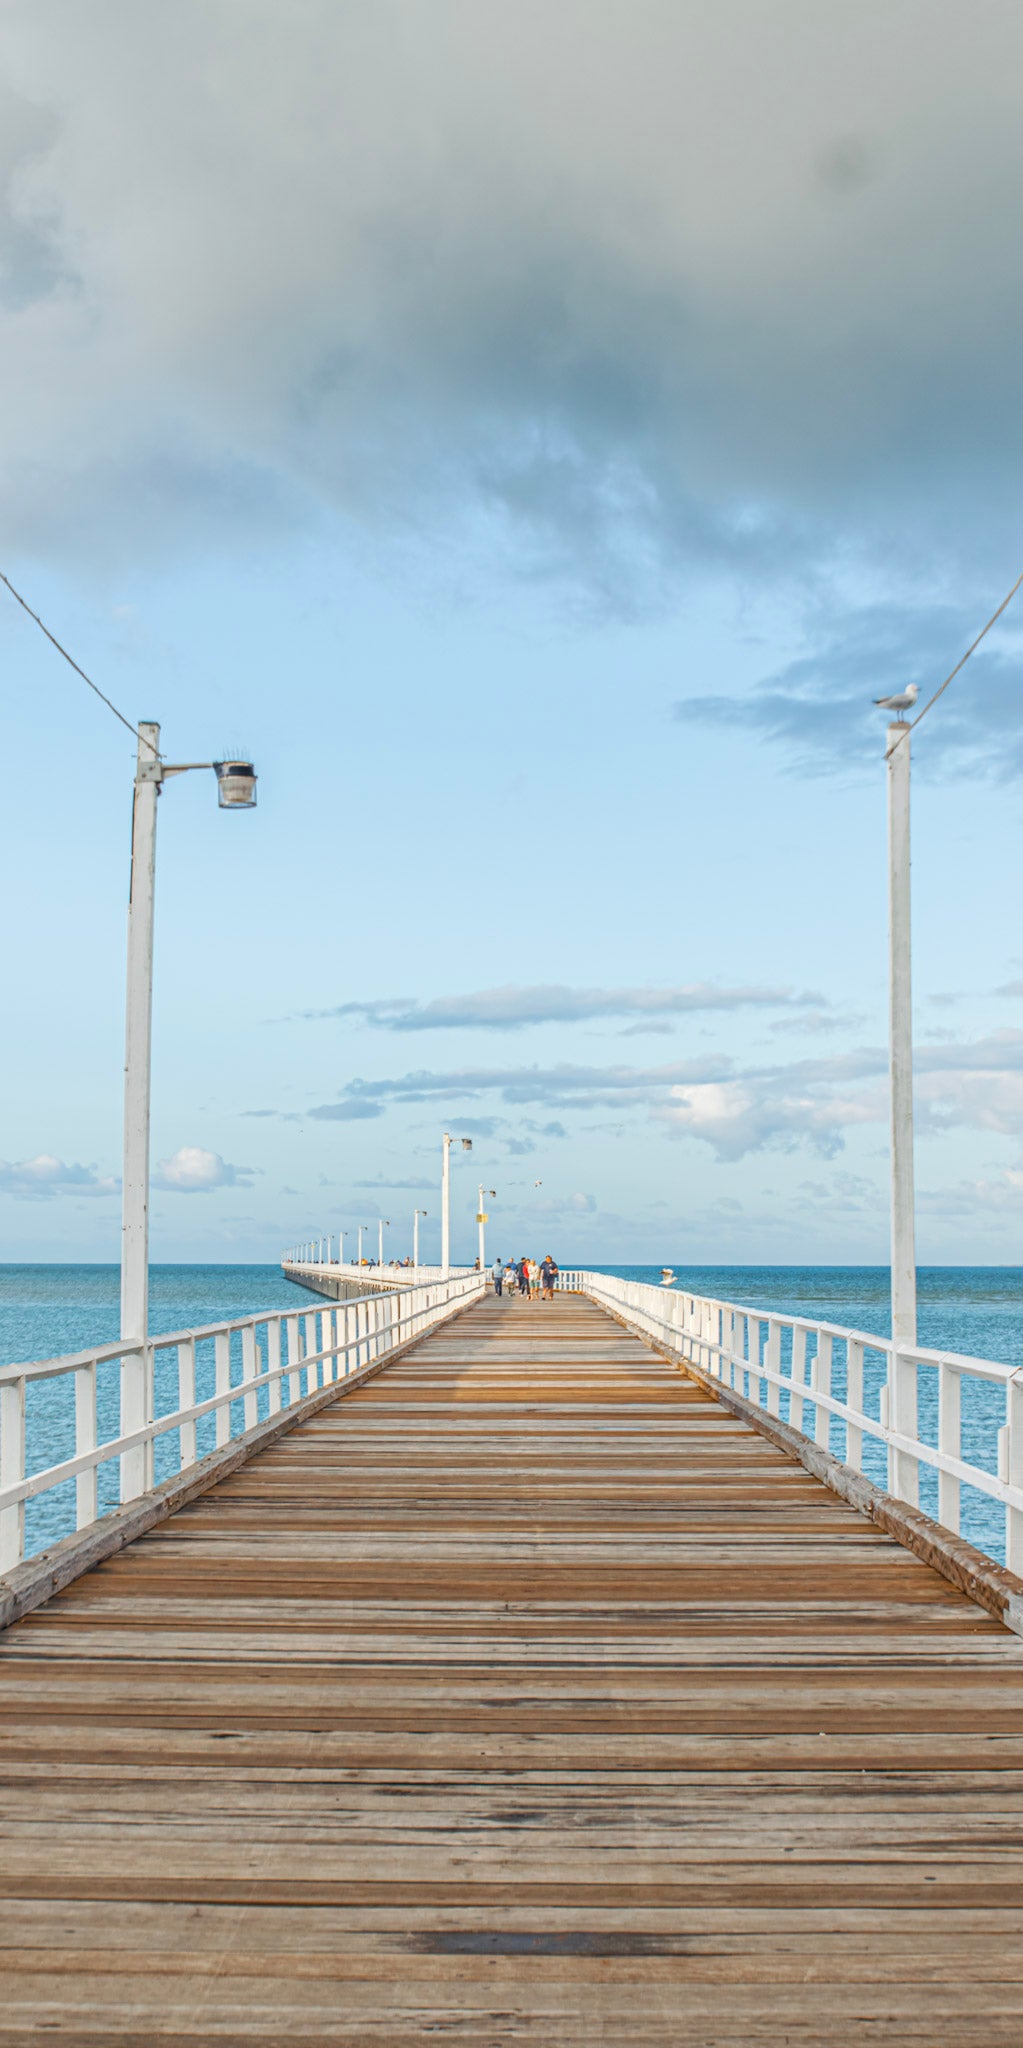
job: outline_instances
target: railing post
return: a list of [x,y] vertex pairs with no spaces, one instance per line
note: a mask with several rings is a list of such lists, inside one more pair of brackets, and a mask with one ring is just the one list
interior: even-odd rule
[[[81,1456],[95,1451],[97,1443],[97,1369],[94,1362],[75,1371],[75,1454]],[[89,1526],[98,1518],[98,1468],[94,1465],[76,1476],[76,1527],[80,1530]]]
[[[817,1394],[831,1395],[832,1333],[818,1329],[816,1351],[812,1366],[811,1387],[811,1398]],[[830,1443],[830,1412],[818,1400],[815,1404],[815,1418],[814,1439],[817,1444],[827,1449]]]
[[[231,1338],[229,1332],[218,1332],[215,1338],[215,1392],[218,1396],[227,1392],[231,1385]],[[230,1439],[231,1428],[230,1403],[222,1402],[215,1411],[215,1441],[217,1449],[226,1445]]]
[[[917,1392],[917,1370],[915,1361],[904,1359],[894,1342],[886,1350],[887,1376],[885,1392],[887,1423],[890,1429],[915,1441],[918,1435]],[[910,1453],[889,1445],[888,1454],[888,1489],[893,1495],[911,1505],[917,1505],[919,1497],[919,1461]]]
[[[20,1484],[25,1476],[25,1416],[26,1392],[24,1379],[0,1383],[0,1490]],[[5,1571],[19,1564],[24,1553],[25,1501],[20,1501],[0,1512],[0,1571]]]
[[[177,1348],[178,1366],[178,1410],[184,1410],[195,1406],[196,1375],[195,1370],[195,1339],[188,1338],[180,1341]],[[194,1420],[179,1424],[179,1468],[183,1471],[196,1461],[196,1424]]]
[[288,1406],[294,1406],[301,1397],[301,1334],[298,1314],[286,1316],[285,1325]]
[[719,1363],[718,1377],[726,1386],[731,1386],[734,1378],[734,1363],[737,1343],[736,1316],[734,1309],[729,1308],[723,1319],[723,1346],[722,1357]]
[[761,1318],[749,1315],[746,1317],[748,1337],[748,1363],[746,1384],[744,1390],[748,1398],[758,1405],[762,1405],[761,1401],[760,1380],[761,1347]]
[[[862,1343],[850,1338],[846,1342],[846,1405],[858,1414],[863,1414],[864,1358],[864,1348]],[[863,1470],[863,1430],[858,1424],[846,1422],[845,1462],[858,1472]]]
[[245,1432],[254,1427],[258,1421],[258,1394],[254,1385],[257,1369],[257,1351],[254,1325],[247,1324],[242,1327],[241,1335],[242,1357],[242,1381],[245,1388],[243,1411]]
[[[939,1368],[939,1389],[938,1448],[942,1453],[957,1458],[961,1456],[961,1385],[959,1372],[944,1360]],[[957,1475],[938,1470],[938,1520],[955,1533],[959,1533],[961,1489]]]
[[[1018,1369],[1006,1383],[1006,1405],[1005,1450],[1003,1476],[1006,1482],[1016,1488],[1023,1490],[1023,1385]],[[1009,1571],[1023,1572],[1023,1511],[1012,1507],[1006,1507],[1006,1563]]]
[[274,1414],[280,1411],[282,1406],[282,1380],[278,1375],[281,1364],[281,1317],[273,1316],[267,1321],[267,1372],[268,1414]]
[[[776,1318],[770,1318],[768,1322],[768,1336],[764,1363],[769,1372],[780,1375],[781,1359],[781,1324]],[[767,1385],[767,1409],[770,1414],[777,1416],[781,1415],[781,1385],[768,1378]]]
[[807,1332],[805,1327],[793,1326],[791,1371],[792,1385],[790,1396],[789,1418],[790,1426],[802,1433],[803,1429],[804,1390],[806,1382],[806,1362]]

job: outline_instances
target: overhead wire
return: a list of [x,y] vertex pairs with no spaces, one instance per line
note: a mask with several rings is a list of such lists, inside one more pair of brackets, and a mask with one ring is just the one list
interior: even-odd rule
[[0,579],[12,596],[77,674],[111,711],[118,720],[131,732],[141,745],[147,746],[158,758],[158,751],[153,744],[118,708],[112,701],[85,672],[13,585],[5,573],[0,569]]
[[911,722],[911,729],[916,727],[960,672],[991,628],[1005,611],[1023,583],[1022,571],[1006,596],[952,670],[917,715]]

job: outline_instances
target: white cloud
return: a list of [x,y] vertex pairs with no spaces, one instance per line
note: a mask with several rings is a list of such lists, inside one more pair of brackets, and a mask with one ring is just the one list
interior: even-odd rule
[[51,1155],[39,1155],[33,1159],[19,1162],[0,1161],[0,1191],[21,1199],[49,1199],[59,1195],[109,1196],[119,1194],[120,1182],[114,1178],[100,1176],[94,1167],[77,1164],[68,1164]]
[[351,1097],[335,1103],[318,1105],[311,1108],[307,1113],[309,1117],[315,1120],[338,1121],[356,1121],[373,1119],[383,1114],[383,1106],[378,1102]]
[[970,1217],[984,1212],[1017,1215],[1023,1210],[1023,1167],[1007,1168],[993,1178],[964,1179],[950,1187],[918,1190],[917,1207],[921,1213],[933,1216]]
[[225,1161],[219,1153],[193,1146],[183,1146],[169,1158],[159,1163],[152,1177],[152,1188],[163,1191],[182,1193],[208,1193],[224,1187],[250,1185],[252,1169],[233,1165]]
[[591,1193],[579,1191],[560,1197],[555,1196],[530,1204],[529,1215],[554,1219],[568,1215],[591,1215],[596,1213],[598,1205],[595,1196]]
[[705,1140],[721,1159],[732,1160],[769,1146],[790,1151],[801,1143],[829,1158],[842,1149],[845,1131],[853,1124],[875,1121],[886,1113],[884,1100],[876,1091],[857,1094],[823,1091],[787,1092],[774,1081],[759,1087],[747,1080],[672,1089],[669,1103],[656,1106],[654,1114],[675,1135],[684,1134]]

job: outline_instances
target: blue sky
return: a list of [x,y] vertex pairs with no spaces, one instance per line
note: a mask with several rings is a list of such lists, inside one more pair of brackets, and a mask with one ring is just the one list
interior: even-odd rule
[[[89,11],[15,0],[1,27],[0,363],[6,392],[1,565],[128,716],[159,718],[171,760],[250,748],[261,774],[255,814],[217,814],[212,777],[175,780],[160,798],[154,1068],[154,1257],[265,1259],[304,1234],[392,1218],[391,1246],[408,1249],[413,1207],[427,1208],[423,1251],[436,1248],[441,1132],[472,1132],[474,1157],[455,1167],[455,1252],[470,1253],[476,1178],[494,1187],[492,1248],[607,1260],[883,1260],[886,1255],[884,725],[870,698],[909,679],[937,683],[1019,571],[1022,22],[1015,7],[871,6],[626,6],[294,6],[180,5],[164,20],[114,0]],[[3,700],[7,1103],[0,1138],[2,1257],[116,1258],[131,741],[8,599],[0,611]],[[921,1259],[1018,1261],[1023,1192],[1023,942],[1019,920],[1022,620],[1010,615],[919,732],[913,800]]]

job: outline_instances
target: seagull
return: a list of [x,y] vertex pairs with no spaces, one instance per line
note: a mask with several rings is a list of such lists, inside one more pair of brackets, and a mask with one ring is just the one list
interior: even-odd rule
[[919,692],[919,684],[911,683],[903,692],[873,700],[877,707],[899,713],[907,712],[915,705]]

